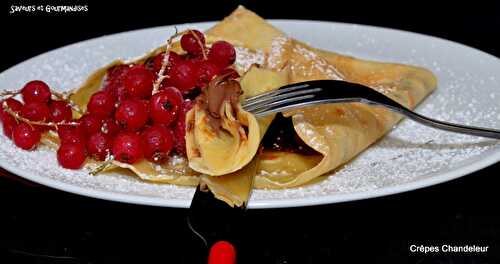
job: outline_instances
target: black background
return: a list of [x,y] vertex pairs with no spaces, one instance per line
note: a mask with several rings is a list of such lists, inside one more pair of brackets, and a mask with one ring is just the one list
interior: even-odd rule
[[[498,197],[500,162],[493,166],[463,178],[428,188],[382,198],[314,207],[248,211],[241,224],[244,228],[238,236],[239,263],[353,263],[362,261],[366,263],[499,263],[500,241],[500,216]],[[146,0],[125,2],[45,0],[39,3],[52,5],[77,4],[88,5],[89,11],[85,13],[61,14],[9,14],[10,5],[32,4],[38,1],[4,1],[0,11],[1,39],[0,72],[37,54],[68,44],[90,38],[134,29],[180,23],[221,19],[241,3],[266,18],[284,18],[326,20],[367,24],[408,30],[446,38],[472,46],[500,57],[500,2],[468,1],[446,3],[435,1],[315,1],[202,1],[154,1]],[[190,233],[185,221],[187,210],[130,205],[87,198],[42,187],[30,187],[23,183],[0,177],[0,263],[162,263],[203,262],[197,259],[205,253],[199,241]],[[408,248],[410,244],[439,245],[443,243],[490,245],[489,254],[457,255],[434,255],[410,254]],[[59,256],[49,258],[40,255]]]

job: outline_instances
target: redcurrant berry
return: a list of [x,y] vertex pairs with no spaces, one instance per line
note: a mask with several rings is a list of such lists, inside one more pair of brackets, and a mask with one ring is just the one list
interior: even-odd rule
[[124,77],[131,65],[125,64],[119,64],[121,65],[117,65],[113,66],[107,70],[107,76],[106,78],[107,82],[119,81],[120,80]]
[[164,162],[167,158],[169,153],[173,147],[173,132],[168,128],[162,125],[157,124],[150,127],[143,131],[142,138],[144,153],[145,158],[152,162],[159,163]]
[[[183,60],[183,58],[181,56],[174,52],[170,51],[169,53],[168,64],[168,68],[166,68],[166,72],[169,68],[175,67],[175,66],[178,62]],[[153,61],[153,71],[154,73],[158,73],[160,71],[163,61],[165,54],[166,53],[161,53],[157,55],[156,55]]]
[[201,54],[203,49],[205,48],[205,39],[204,34],[197,30],[191,30],[183,35],[182,34],[181,41],[181,45],[182,49],[188,53],[195,55]]
[[51,101],[49,105],[49,108],[51,116],[51,120],[54,122],[70,121],[72,118],[72,110],[70,105],[64,101]]
[[[3,101],[0,101],[0,121],[2,122],[3,130],[4,134],[9,138],[12,138],[12,133],[17,124],[17,122],[14,117],[10,114],[4,111],[3,106]],[[15,99],[11,98],[5,100],[6,103],[12,111],[16,112],[20,112],[23,106],[23,104]]]
[[21,112],[21,116],[31,121],[42,121],[46,122],[50,121],[51,113],[51,112],[48,106],[44,103],[34,101],[32,102],[27,103],[22,107]]
[[197,82],[197,86],[201,88],[205,88],[212,79],[212,78],[218,74],[220,70],[218,66],[214,63],[208,60],[206,60],[200,62],[197,71],[197,78],[198,76]]
[[133,67],[129,68],[126,74],[123,79],[123,84],[127,92],[131,97],[136,98],[144,98],[150,96],[152,91],[154,79],[154,74],[147,69],[144,65],[134,65]]
[[132,164],[143,158],[143,152],[141,138],[139,135],[134,132],[123,131],[119,133],[115,138],[113,142],[112,148],[112,152],[116,160],[122,162]]
[[48,103],[51,97],[51,92],[49,87],[45,82],[38,80],[28,82],[21,90],[22,97],[25,103],[35,102],[44,103]]
[[163,89],[151,97],[150,102],[150,106],[151,110],[150,115],[152,119],[155,123],[167,125],[171,124],[176,118],[180,109],[181,105],[183,101],[182,95],[179,90],[173,87],[168,87]]
[[138,130],[144,126],[148,120],[148,109],[143,101],[138,99],[127,99],[120,103],[115,113],[115,118],[118,123],[124,128],[131,131],[135,131]]
[[102,121],[103,123],[103,118],[97,115],[89,113],[88,113],[84,115],[79,119],[80,124],[87,135],[90,135],[97,132],[101,131]]
[[115,100],[119,102],[123,100],[128,97],[127,92],[123,84],[123,79],[131,65],[123,64],[114,66],[107,70],[106,78],[104,84],[103,90],[112,94],[117,99]]
[[19,123],[14,129],[12,136],[14,142],[16,146],[25,150],[30,150],[36,147],[38,143],[39,143],[41,138],[41,134],[39,130],[35,127],[26,123],[22,122],[24,123]]
[[210,60],[220,67],[222,69],[227,67],[233,64],[236,58],[236,52],[232,44],[229,43],[225,41],[218,41],[214,43],[213,43],[209,51],[208,58]]
[[63,168],[70,169],[80,169],[82,166],[86,158],[84,145],[80,144],[62,144],[59,148],[57,152],[57,158],[59,163]]
[[168,73],[169,77],[168,79],[168,84],[173,86],[177,88],[183,92],[187,92],[188,91],[196,86],[197,78],[197,64],[190,60],[183,60],[178,62],[175,66],[172,67]]
[[2,126],[4,135],[8,137],[8,138],[12,138],[12,134],[17,124],[17,122],[14,117],[11,116],[7,114],[6,116],[2,117]]
[[104,91],[100,91],[95,93],[91,96],[91,97],[87,105],[87,111],[92,114],[103,117],[111,116],[112,115],[115,108],[115,102],[116,104],[115,98],[111,93]]
[[[5,100],[6,103],[7,105],[12,111],[17,112],[21,111],[23,104],[19,101],[13,98],[9,98]],[[4,101],[0,101],[0,113],[4,113],[3,104]]]
[[64,126],[59,126],[57,131],[61,146],[63,144],[78,144],[85,145],[86,143],[86,137],[84,129],[80,126],[76,126],[62,125]]
[[112,142],[111,138],[107,135],[101,132],[98,132],[93,134],[88,138],[87,145],[86,144],[87,148],[88,155],[92,157],[97,160],[101,161],[105,160],[106,157],[110,151]]
[[112,136],[116,135],[119,132],[120,128],[119,126],[114,119],[110,118],[107,118],[102,121],[101,130],[101,132],[107,135]]

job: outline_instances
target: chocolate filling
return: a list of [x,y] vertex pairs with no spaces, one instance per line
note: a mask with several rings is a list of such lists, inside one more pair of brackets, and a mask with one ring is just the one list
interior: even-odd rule
[[[211,81],[206,88],[202,90],[200,95],[196,99],[197,104],[200,108],[208,113],[208,122],[210,125],[216,132],[220,130],[222,123],[221,111],[225,102],[229,102],[235,112],[238,108],[239,98],[242,93],[241,87],[238,81],[229,78],[229,75],[223,75],[215,78]],[[235,117],[236,113],[234,113]]]
[[304,142],[296,133],[294,129],[292,120],[288,117],[284,117],[281,113],[278,113],[268,129],[262,141],[262,145],[265,150],[270,150],[288,152],[296,153],[304,155],[312,155],[319,153],[313,149]]

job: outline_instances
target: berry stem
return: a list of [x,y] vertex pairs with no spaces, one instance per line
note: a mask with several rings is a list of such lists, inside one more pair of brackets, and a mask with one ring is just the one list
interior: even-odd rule
[[204,45],[196,33],[191,29],[187,30],[191,33],[196,40],[201,49],[204,61],[208,59],[205,47]]
[[2,90],[4,91],[0,91],[0,98],[2,97],[6,97],[4,98],[7,99],[15,96],[21,93],[21,90],[9,91],[11,90]]
[[110,153],[108,153],[105,160],[97,167],[88,173],[90,174],[88,175],[95,176],[99,173],[103,171],[111,165],[114,160],[115,160],[113,155]]
[[175,33],[169,38],[164,46],[165,48],[165,55],[163,56],[163,60],[161,66],[161,67],[158,73],[158,76],[153,85],[152,95],[156,94],[158,92],[160,85],[164,79],[168,77],[165,73],[169,60],[169,52],[171,48],[172,43],[174,39],[186,33],[192,31],[190,30],[186,30],[179,32],[178,31],[176,27],[175,29]]
[[82,115],[85,113],[80,109],[81,108],[77,105],[71,100],[68,98],[70,97],[72,93],[60,93],[55,91],[51,91],[52,95],[57,99],[62,100],[68,103],[73,110]]
[[48,126],[55,127],[57,130],[58,126],[68,125],[66,126],[77,126],[80,124],[77,122],[69,122],[65,121],[57,122],[53,122],[33,121],[23,117],[17,112],[13,111],[8,105],[6,101],[5,100],[2,104],[2,106],[3,110],[12,116],[17,120],[15,121],[21,121],[31,125],[46,126]]

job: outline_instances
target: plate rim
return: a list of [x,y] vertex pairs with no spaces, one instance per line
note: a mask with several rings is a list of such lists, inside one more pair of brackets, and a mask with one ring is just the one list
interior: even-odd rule
[[[437,174],[431,172],[426,178],[391,186],[383,187],[372,190],[332,194],[311,198],[276,199],[250,200],[248,207],[250,209],[286,208],[321,205],[368,199],[402,193],[435,185],[453,180],[495,164],[500,161],[500,151],[497,150],[486,158],[453,168],[446,172]],[[93,189],[82,187],[50,178],[32,174],[18,168],[0,160],[0,166],[9,172],[42,185],[62,191],[103,200],[141,205],[181,208],[188,208],[191,202],[184,199],[166,199],[162,197],[152,197]],[[461,48],[470,49],[495,59],[500,63],[500,58],[476,48],[450,40],[430,35],[398,29],[354,23],[318,20],[276,19],[267,19],[272,23],[311,23],[350,26],[357,26],[374,30],[381,30],[399,34],[407,34],[422,38],[426,38],[431,41],[443,41],[450,45],[455,45]],[[88,42],[95,41],[99,39],[117,37],[118,35],[131,34],[138,32],[166,28],[189,26],[205,26],[213,24],[218,21],[205,21],[200,22],[165,25],[119,32],[100,36],[76,42],[53,49],[27,59],[2,71],[0,75],[7,74],[15,67],[21,66],[31,60],[58,50],[70,48],[75,45],[83,45]],[[192,189],[194,194],[194,188],[187,186],[177,186],[181,188]]]

